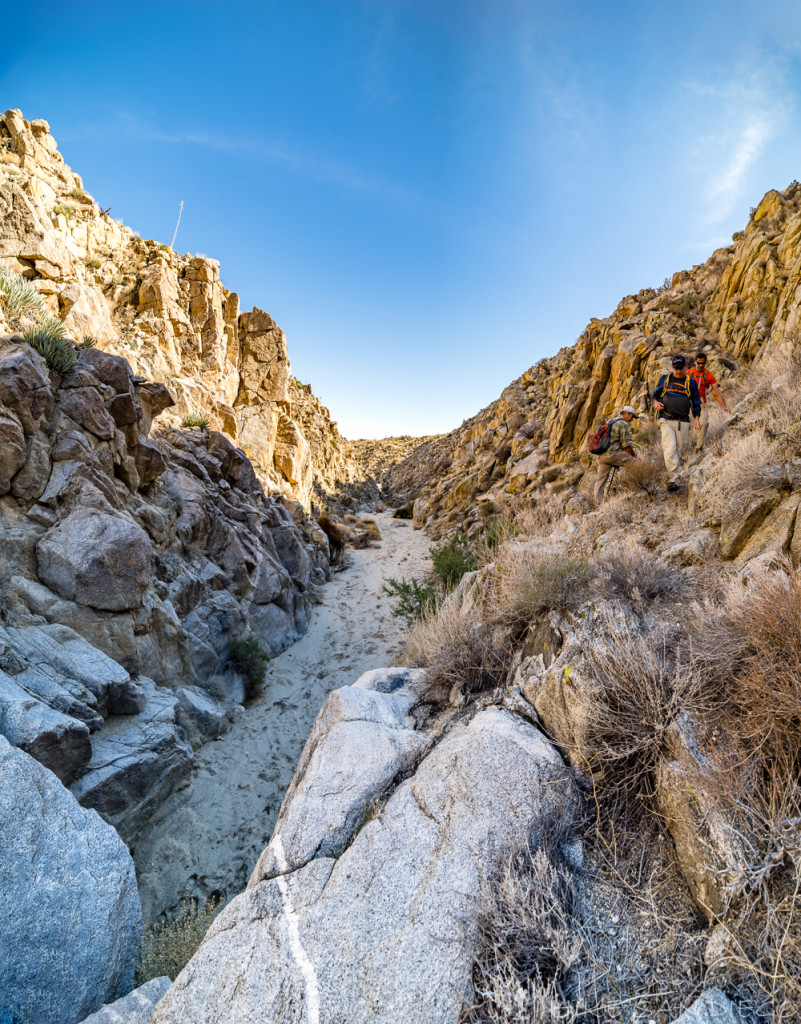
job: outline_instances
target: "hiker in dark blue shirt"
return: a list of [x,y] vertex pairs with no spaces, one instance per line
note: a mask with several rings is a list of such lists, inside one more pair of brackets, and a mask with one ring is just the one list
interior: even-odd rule
[[673,491],[678,489],[677,479],[683,455],[689,444],[691,417],[695,431],[699,429],[701,408],[699,392],[696,381],[687,375],[685,356],[677,355],[672,358],[672,372],[661,377],[652,395],[655,407],[658,411],[662,447],[665,463],[669,476],[668,490]]

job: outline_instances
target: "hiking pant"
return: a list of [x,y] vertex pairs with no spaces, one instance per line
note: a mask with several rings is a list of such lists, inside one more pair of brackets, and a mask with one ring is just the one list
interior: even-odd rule
[[682,456],[688,445],[690,433],[690,423],[666,419],[659,419],[662,449],[670,483],[675,482],[681,464]]
[[695,444],[696,451],[700,452],[703,447],[709,424],[709,406],[707,402],[701,401],[700,429],[696,435]]
[[595,501],[597,505],[602,501],[604,488],[610,474],[615,467],[623,466],[633,458],[630,454],[620,449],[619,451],[607,452],[598,457],[598,466],[594,492]]

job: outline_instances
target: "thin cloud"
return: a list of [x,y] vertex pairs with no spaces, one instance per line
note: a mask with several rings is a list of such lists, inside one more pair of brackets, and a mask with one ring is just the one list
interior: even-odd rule
[[[705,221],[712,226],[728,218],[745,193],[750,172],[770,143],[786,124],[792,104],[792,98],[780,68],[767,62],[762,62],[757,70],[742,70],[726,80],[711,82],[696,82],[688,84],[688,109],[695,108],[692,121],[698,141],[694,149],[694,162],[701,179],[701,191],[706,207]],[[702,130],[709,125],[715,126],[712,130]]]

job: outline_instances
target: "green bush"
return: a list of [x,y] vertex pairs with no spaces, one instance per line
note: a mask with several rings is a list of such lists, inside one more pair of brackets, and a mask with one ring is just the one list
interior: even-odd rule
[[220,907],[218,898],[213,898],[199,903],[193,899],[182,900],[181,910],[173,922],[162,921],[148,926],[143,933],[137,970],[137,984],[141,985],[155,978],[168,976],[173,982],[197,950]]
[[68,204],[62,203],[54,206],[53,213],[57,215],[62,214],[68,221],[74,216],[75,212],[74,208]]
[[187,428],[198,428],[202,430],[208,430],[209,426],[209,419],[204,415],[197,413],[188,413],[183,418],[182,425]]
[[23,339],[43,357],[51,369],[63,375],[69,373],[73,368],[75,361],[75,351],[71,343],[63,337],[63,325],[58,321],[53,321],[44,326],[31,327],[23,333]]
[[429,581],[423,581],[389,578],[381,589],[390,597],[398,598],[398,603],[392,612],[393,616],[404,618],[408,624],[425,619],[435,611],[438,603],[437,594],[434,584]]
[[86,266],[92,269],[98,270],[102,267],[102,261],[98,258],[94,258],[86,260]]
[[244,678],[247,698],[252,698],[258,695],[261,691],[266,672],[266,667],[270,659],[269,655],[253,635],[243,636],[229,640],[227,652],[227,663],[234,667]]
[[465,537],[458,534],[439,546],[433,546],[431,550],[431,556],[434,574],[445,593],[452,591],[458,584],[464,575],[478,568],[478,561],[475,554],[470,548]]

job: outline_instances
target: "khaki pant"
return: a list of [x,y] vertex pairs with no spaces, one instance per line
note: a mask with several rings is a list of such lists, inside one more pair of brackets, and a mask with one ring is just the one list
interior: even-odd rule
[[630,454],[620,449],[619,451],[607,452],[598,457],[598,467],[594,493],[595,501],[597,505],[602,501],[603,491],[610,474],[615,467],[623,466],[633,458]]
[[703,447],[709,424],[709,406],[708,402],[701,401],[700,429],[695,437],[695,447],[697,452],[701,451]]
[[661,438],[661,443],[664,459],[670,482],[675,482],[681,465],[682,457],[689,443],[690,431],[690,423],[675,420],[659,419]]

